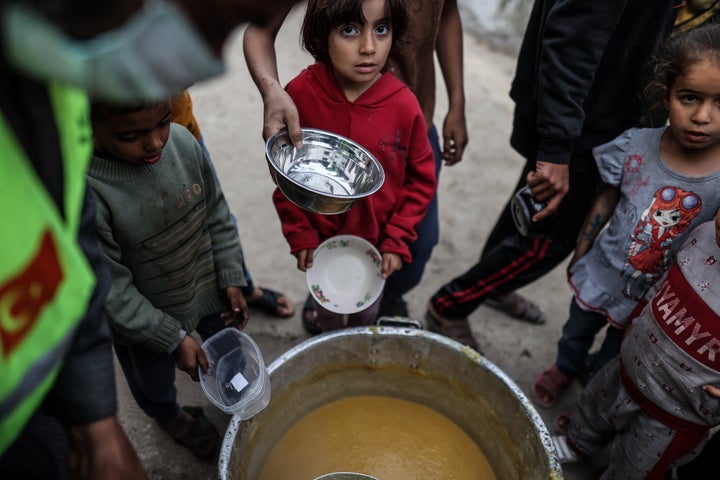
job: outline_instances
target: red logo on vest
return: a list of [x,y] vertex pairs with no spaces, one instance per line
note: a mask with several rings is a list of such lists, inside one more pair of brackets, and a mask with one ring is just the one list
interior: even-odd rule
[[3,356],[7,358],[20,343],[36,322],[43,308],[52,301],[63,277],[55,243],[50,232],[46,231],[43,236],[40,248],[35,257],[23,272],[0,286],[0,349]]

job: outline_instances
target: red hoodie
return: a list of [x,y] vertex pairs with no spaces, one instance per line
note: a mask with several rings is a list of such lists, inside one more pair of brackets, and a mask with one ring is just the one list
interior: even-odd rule
[[348,212],[335,215],[314,214],[290,203],[277,188],[273,194],[273,200],[281,222],[283,232],[293,253],[305,249],[316,248],[320,242],[335,235],[350,234],[359,236],[374,244],[381,253],[397,253],[406,264],[412,261],[408,245],[417,238],[415,227],[423,217],[435,193],[436,185],[434,156],[429,142],[423,113],[415,96],[403,83],[390,73],[386,73],[354,102],[348,101],[328,65],[316,63],[304,70],[286,86],[286,90],[297,105],[301,127],[322,129],[350,138],[371,152],[381,164],[385,172],[385,183],[378,192],[357,202]]

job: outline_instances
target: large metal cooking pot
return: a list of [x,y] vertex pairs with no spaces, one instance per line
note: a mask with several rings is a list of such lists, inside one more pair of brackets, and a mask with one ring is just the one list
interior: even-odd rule
[[402,327],[360,327],[330,332],[310,339],[289,350],[269,366],[273,397],[267,408],[251,419],[242,421],[236,415],[232,418],[225,435],[220,455],[219,476],[221,480],[257,480],[267,456],[288,429],[305,415],[325,404],[349,396],[370,394],[392,396],[426,405],[447,417],[465,430],[485,455],[498,479],[529,480],[563,479],[562,472],[550,439],[550,434],[537,412],[517,385],[497,367],[475,351],[443,336],[428,331]]

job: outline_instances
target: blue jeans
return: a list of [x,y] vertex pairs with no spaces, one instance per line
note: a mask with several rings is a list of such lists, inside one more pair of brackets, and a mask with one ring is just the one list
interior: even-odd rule
[[[431,256],[433,249],[437,244],[439,239],[438,197],[436,191],[425,215],[416,228],[417,238],[409,247],[413,262],[404,264],[401,269],[395,272],[387,279],[384,290],[384,298],[389,302],[400,298],[420,283],[425,267]],[[428,135],[436,163],[436,176],[438,183],[442,162],[437,128],[433,125]]]
[[[166,352],[158,353],[139,345],[122,345],[115,342],[114,347],[117,359],[123,371],[129,388],[137,404],[145,414],[161,423],[169,421],[179,414],[180,407],[177,402],[177,390],[175,384],[176,363],[174,355]],[[204,340],[225,328],[224,321],[219,314],[204,317],[199,323],[196,330]]]
[[596,336],[603,328],[607,327],[605,337],[599,351],[594,355],[593,368],[598,369],[619,354],[624,331],[609,325],[605,315],[595,312],[586,311],[580,308],[573,297],[569,311],[569,317],[562,329],[562,335],[558,343],[556,363],[560,371],[569,376],[576,377],[585,369],[589,353]]

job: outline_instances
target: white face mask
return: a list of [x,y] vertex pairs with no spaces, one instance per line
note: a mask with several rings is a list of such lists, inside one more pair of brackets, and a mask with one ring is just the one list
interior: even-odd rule
[[91,96],[110,101],[140,101],[164,99],[183,90],[194,83],[224,72],[224,62],[215,56],[207,44],[176,6],[165,0],[152,0],[118,28],[85,41],[78,41],[69,37],[50,22],[27,8],[16,5],[8,7],[2,19],[2,29],[4,33],[5,56],[14,67],[30,75],[69,84],[85,90]]

